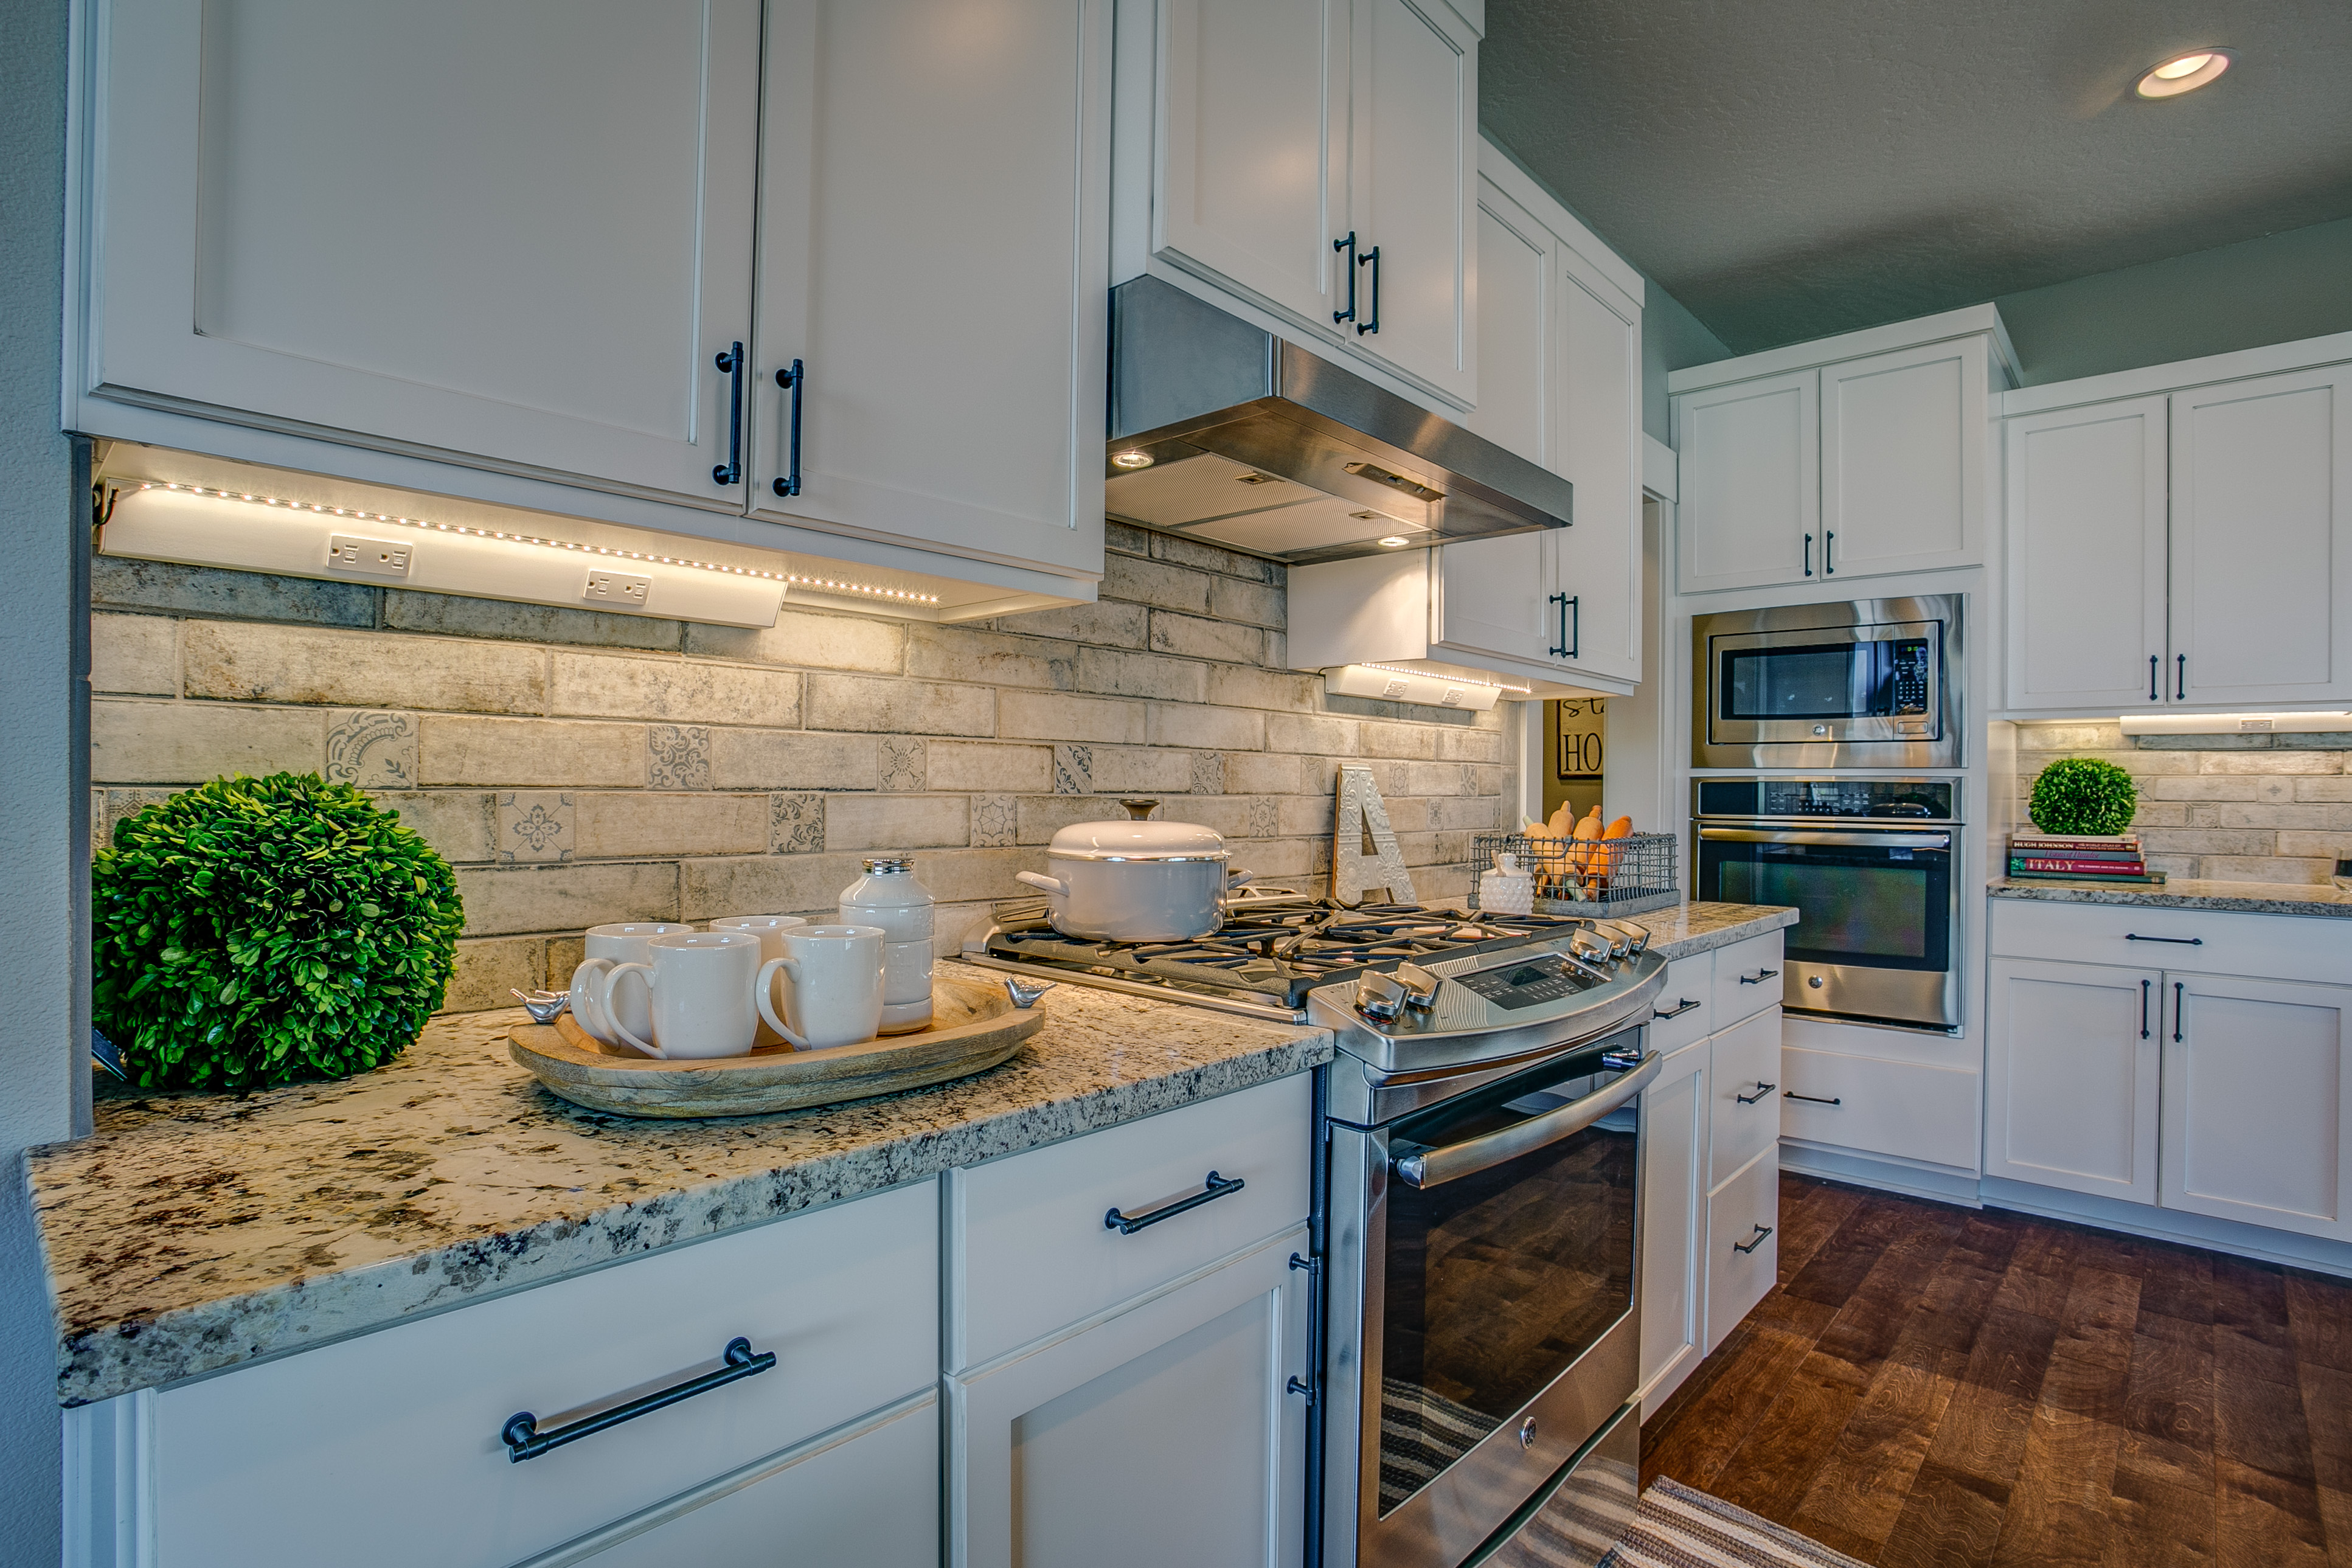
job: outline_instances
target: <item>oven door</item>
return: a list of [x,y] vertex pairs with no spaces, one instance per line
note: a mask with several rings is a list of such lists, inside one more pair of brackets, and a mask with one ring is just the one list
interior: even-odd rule
[[1789,747],[1840,748],[1803,753],[1808,762],[1843,766],[1871,756],[1912,765],[1948,765],[1931,759],[1958,740],[1946,700],[1944,626],[1937,620],[1847,626],[1727,633],[1707,636],[1703,655],[1705,704],[1698,765],[1740,765],[1790,756]]
[[[1455,1564],[1501,1527],[1632,1396],[1637,1377],[1638,1092],[1659,1070],[1654,1053],[1626,1072],[1598,1068],[1596,1046],[1371,1131],[1345,1131],[1364,1182],[1362,1286],[1357,1313],[1361,1379],[1350,1389],[1359,1443],[1349,1483],[1359,1565]],[[1629,1030],[1603,1045],[1639,1051],[1642,1033]]]
[[1797,907],[1801,920],[1786,932],[1783,1001],[1788,1009],[1944,1028],[1958,1026],[1958,909],[1952,832],[1821,829],[1701,824],[1698,832],[1696,887],[1703,900]]

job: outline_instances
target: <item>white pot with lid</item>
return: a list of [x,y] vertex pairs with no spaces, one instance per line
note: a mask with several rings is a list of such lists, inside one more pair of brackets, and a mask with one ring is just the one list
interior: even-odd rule
[[1222,924],[1229,893],[1252,879],[1247,870],[1227,870],[1228,854],[1222,836],[1201,825],[1147,820],[1157,801],[1121,801],[1130,815],[1129,820],[1079,823],[1059,829],[1048,846],[1049,873],[1018,872],[1015,879],[1047,894],[1049,921],[1062,934],[1081,939],[1133,942],[1183,941],[1213,933]]

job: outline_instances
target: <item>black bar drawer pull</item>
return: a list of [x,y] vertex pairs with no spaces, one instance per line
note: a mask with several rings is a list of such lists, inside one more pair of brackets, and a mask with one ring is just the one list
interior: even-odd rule
[[2186,654],[2177,655],[2176,690],[2175,700],[2185,700],[2185,674]]
[[1764,1099],[1776,1088],[1778,1084],[1759,1080],[1755,1093],[1744,1095],[1735,1095],[1736,1102],[1743,1106],[1756,1104]]
[[2160,700],[2159,683],[2159,656],[2150,655],[2148,658],[2149,668],[2149,688],[2148,700],[2152,702]]
[[2141,987],[2139,1038],[2147,1040],[2150,1035],[2148,1025],[2148,1005],[2152,982],[2143,979],[2140,984]]
[[721,486],[731,486],[741,479],[741,439],[744,353],[742,342],[735,342],[730,350],[716,354],[715,368],[730,376],[730,457],[726,463],[714,466],[712,475],[714,482]]
[[1778,976],[1780,972],[1767,968],[1759,968],[1756,974],[1739,976],[1738,980],[1740,984],[1758,984],[1768,979]]
[[773,493],[780,497],[794,497],[802,494],[802,413],[806,376],[802,360],[795,359],[788,368],[781,367],[774,373],[778,387],[790,390],[788,472],[772,479]]
[[510,1462],[520,1463],[564,1445],[739,1380],[770,1370],[778,1361],[774,1352],[754,1353],[747,1339],[740,1335],[728,1342],[721,1354],[726,1365],[549,1432],[539,1432],[534,1415],[526,1411],[512,1415],[501,1429],[500,1437],[509,1447]]
[[2171,1038],[2176,1044],[2183,1041],[2183,1016],[2185,983],[2176,982],[2174,987],[2175,991],[2174,1006],[2174,1026]]
[[2131,942],[2146,942],[2184,945],[2202,945],[2201,938],[2180,938],[2158,936],[2147,936],[2127,932],[2125,940]]
[[[1549,596],[1550,602],[1559,606],[1559,635],[1558,643],[1549,649],[1549,657],[1570,659],[1580,658],[1580,595],[1573,596],[1561,594],[1554,594]],[[1571,631],[1571,616],[1574,626]]]
[[1832,1106],[1842,1105],[1842,1097],[1835,1097],[1825,1099],[1800,1094],[1794,1091],[1783,1090],[1783,1098]]
[[1824,574],[1834,574],[1833,550],[1835,534],[1833,531],[1825,531],[1823,537],[1823,565]]
[[1758,1225],[1754,1226],[1757,1233],[1745,1244],[1733,1244],[1733,1251],[1744,1254],[1750,1254],[1773,1234],[1773,1228]]
[[1654,1009],[1654,1018],[1661,1020],[1676,1017],[1700,1007],[1703,1004],[1699,1001],[1689,999],[1679,999],[1679,1005],[1670,1010],[1663,1011]]
[[1370,320],[1358,321],[1353,329],[1358,335],[1377,334],[1381,329],[1381,247],[1375,245],[1357,258],[1356,266],[1370,268]]
[[1207,1173],[1203,1191],[1138,1215],[1129,1215],[1115,1206],[1107,1212],[1104,1222],[1106,1229],[1115,1229],[1123,1235],[1131,1235],[1146,1227],[1244,1188],[1245,1183],[1244,1178],[1223,1179],[1213,1170]]
[[1812,536],[1809,531],[1803,537],[1804,551],[1803,555],[1803,575],[1809,579],[1814,574],[1811,560]]
[[1348,258],[1344,268],[1347,283],[1347,303],[1344,310],[1333,311],[1334,324],[1355,321],[1358,311],[1357,253],[1357,234],[1351,230],[1345,237],[1333,240],[1333,251],[1344,254]]

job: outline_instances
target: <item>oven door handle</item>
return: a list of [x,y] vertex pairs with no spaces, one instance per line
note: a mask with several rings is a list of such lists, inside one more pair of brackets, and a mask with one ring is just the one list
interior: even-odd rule
[[1441,1147],[1420,1149],[1394,1158],[1396,1175],[1409,1186],[1424,1189],[1481,1172],[1580,1132],[1633,1100],[1660,1073],[1664,1054],[1653,1049],[1633,1068],[1600,1090],[1561,1107],[1493,1133]]
[[1952,838],[1949,833],[1850,832],[1782,829],[1760,829],[1702,826],[1699,837],[1704,840],[1751,843],[1780,843],[1802,845],[1921,848],[1948,848]]

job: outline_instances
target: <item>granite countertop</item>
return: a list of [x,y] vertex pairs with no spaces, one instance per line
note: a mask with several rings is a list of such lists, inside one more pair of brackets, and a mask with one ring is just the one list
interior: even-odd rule
[[2319,885],[2176,879],[2162,884],[2110,885],[2089,882],[1996,879],[1987,885],[1990,897],[2043,901],[2341,918],[2352,918],[2352,894]]
[[[826,1108],[711,1121],[638,1120],[583,1110],[553,1097],[511,1061],[504,1040],[520,1010],[437,1018],[398,1061],[360,1079],[252,1094],[121,1095],[100,1100],[93,1138],[32,1151],[26,1167],[57,1310],[59,1401],[73,1405],[235,1365],[1040,1145],[1312,1068],[1334,1056],[1331,1033],[1064,984],[1045,998],[1046,1024],[1009,1063],[947,1085]],[[1796,922],[1797,910],[1702,902],[1624,918],[1653,932],[1652,952],[1679,959]]]

